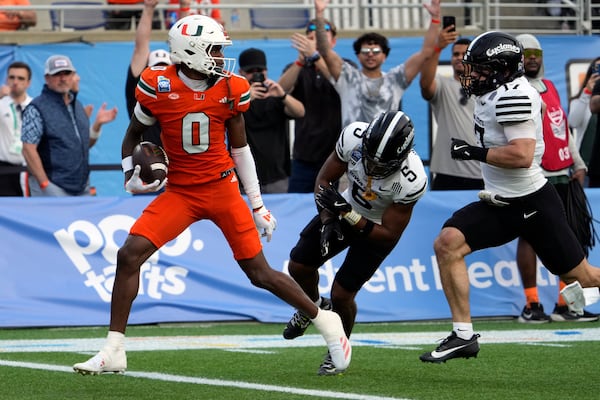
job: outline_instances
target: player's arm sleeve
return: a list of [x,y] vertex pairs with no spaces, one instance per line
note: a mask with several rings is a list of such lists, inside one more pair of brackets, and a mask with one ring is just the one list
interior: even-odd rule
[[237,173],[253,210],[260,208],[263,204],[261,193],[254,160],[249,145],[246,144],[245,146],[237,148],[231,148],[231,155],[235,165]]
[[528,120],[518,123],[508,124],[504,126],[504,133],[506,137],[508,142],[517,139],[536,139],[536,131],[535,124],[533,120]]
[[134,108],[134,114],[139,121],[143,124],[149,126],[153,125],[156,121],[156,119],[152,114],[150,110],[144,107],[138,102],[137,102]]

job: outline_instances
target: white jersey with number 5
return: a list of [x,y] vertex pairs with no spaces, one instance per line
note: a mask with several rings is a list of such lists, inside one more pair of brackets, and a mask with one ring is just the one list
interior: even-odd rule
[[369,124],[364,122],[354,122],[343,129],[336,145],[336,152],[340,160],[347,163],[348,188],[342,195],[347,199],[355,210],[366,218],[381,225],[381,219],[384,211],[390,204],[395,203],[407,204],[415,202],[426,192],[428,179],[421,159],[415,151],[411,150],[399,169],[384,179],[373,179],[371,183],[371,190],[377,196],[372,200],[365,199],[365,193],[368,179],[363,166],[361,151],[362,147],[362,137]]
[[[494,91],[485,94],[476,98],[476,103],[474,113],[475,132],[477,139],[483,147],[490,148],[507,145],[510,140],[522,138],[536,139],[536,144],[533,163],[529,168],[502,168],[485,163],[481,163],[482,174],[486,189],[508,198],[520,197],[534,192],[541,188],[546,182],[540,164],[544,149],[541,108],[541,98],[536,89],[531,86],[525,77],[520,77],[499,87]],[[508,139],[504,130],[505,125],[526,122],[533,119],[535,129],[524,130]]]

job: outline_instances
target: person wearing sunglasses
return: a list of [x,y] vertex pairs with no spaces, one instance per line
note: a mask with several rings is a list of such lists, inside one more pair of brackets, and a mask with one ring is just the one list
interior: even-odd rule
[[[562,108],[559,95],[553,83],[544,77],[543,51],[540,43],[536,37],[530,34],[522,34],[515,37],[523,45],[524,68],[525,76],[533,87],[537,89],[541,96],[543,103],[543,135],[545,147],[541,163],[543,173],[557,191],[566,210],[567,209],[569,181],[573,179],[582,184],[586,173],[585,164],[581,158],[571,134],[567,119],[567,114]],[[566,303],[559,294],[552,315],[546,314],[539,298],[537,284],[537,256],[530,243],[520,236],[517,246],[517,263],[523,284],[526,300],[526,304],[517,320],[522,323],[540,323],[568,321],[575,322],[597,321],[600,317],[587,311],[580,315],[569,310]],[[569,218],[569,224],[574,232],[581,232],[581,225],[586,223],[575,218]],[[590,248],[588,244],[590,240],[578,237],[586,257]],[[559,291],[567,285],[560,280]],[[571,213],[567,213],[567,217],[571,217]]]
[[431,23],[426,33],[421,50],[409,56],[404,63],[396,66],[386,72],[382,72],[382,66],[390,53],[388,38],[376,32],[365,33],[355,40],[353,46],[360,68],[344,61],[330,46],[325,28],[324,12],[330,0],[315,0],[316,33],[317,49],[325,61],[331,75],[331,79],[342,101],[342,126],[346,126],[355,121],[369,122],[380,112],[399,109],[403,95],[410,84],[420,71],[426,59],[432,56],[438,34],[438,29],[440,21],[440,0],[434,0],[423,3],[423,7],[427,10],[431,17]]
[[[421,96],[430,103],[431,110],[437,124],[437,128],[432,138],[432,147],[430,160],[431,190],[472,190],[483,189],[483,182],[479,162],[474,160],[462,161],[453,159],[447,150],[450,146],[452,138],[458,138],[464,140],[470,144],[475,145],[475,139],[472,133],[472,122],[475,103],[473,98],[467,95],[460,82],[460,77],[464,71],[462,61],[471,40],[467,38],[458,38],[456,28],[452,25],[440,30],[437,45],[433,57],[427,59],[421,71],[420,80]],[[451,44],[451,59],[452,75],[436,74],[441,51]]]
[[[305,116],[296,120],[294,136],[292,164],[288,193],[313,193],[317,174],[334,147],[341,128],[341,104],[340,97],[332,84],[329,80],[330,74],[325,62],[316,49],[316,20],[312,19],[307,24],[304,32],[296,32],[291,36],[292,47],[299,51],[296,60],[285,67],[279,81],[280,85],[290,94],[302,102],[305,108]],[[326,19],[324,27],[329,45],[332,49],[336,43],[336,26]]]
[[6,83],[0,87],[0,196],[24,196],[22,179],[24,175],[20,169],[26,164],[22,154],[21,129],[23,109],[31,102],[32,98],[26,91],[30,88],[32,71],[29,65],[23,62],[17,61],[9,65],[7,72]]

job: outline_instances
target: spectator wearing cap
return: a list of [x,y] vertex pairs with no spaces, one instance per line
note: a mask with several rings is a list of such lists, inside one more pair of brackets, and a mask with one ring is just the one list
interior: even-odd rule
[[261,49],[250,48],[243,51],[239,56],[240,75],[244,76],[250,83],[251,102],[249,110],[244,113],[247,140],[255,160],[260,186],[262,193],[285,193],[288,189],[288,179],[290,171],[290,147],[289,124],[290,119],[303,118],[305,111],[304,107],[300,101],[285,92],[280,84],[268,78],[267,73],[267,61],[265,53]]
[[[135,94],[135,89],[143,70],[147,67],[151,67],[171,65],[169,53],[167,50],[161,49],[150,51],[150,42],[152,27],[153,15],[159,0],[145,0],[143,10],[136,31],[134,48],[127,74],[125,88],[125,93],[128,117],[131,117],[136,103]],[[146,130],[143,136],[143,140],[152,142],[161,146],[160,134],[161,130],[158,122]]]
[[[88,116],[82,104],[72,90],[76,71],[69,57],[62,55],[53,55],[45,61],[45,84],[40,95],[32,100],[23,113],[22,131],[21,138],[23,145],[22,151],[30,174],[28,180],[30,196],[75,196],[90,195],[89,176],[89,148],[95,144],[100,134],[100,130],[91,130]],[[115,118],[117,109],[107,110],[103,107],[98,113],[99,127]]]
[[[339,95],[329,80],[330,75],[326,64],[316,49],[316,19],[308,21],[304,33],[297,32],[293,34],[291,39],[292,45],[298,52],[297,59],[285,67],[284,71],[279,80],[280,85],[289,93],[299,100],[305,106],[305,116],[296,120],[291,167],[288,192],[301,193],[313,193],[317,175],[322,165],[334,149],[336,141],[342,128],[341,117],[341,103]],[[325,20],[324,30],[331,49],[336,45],[336,28],[332,22]],[[352,64],[351,60],[344,60]]]

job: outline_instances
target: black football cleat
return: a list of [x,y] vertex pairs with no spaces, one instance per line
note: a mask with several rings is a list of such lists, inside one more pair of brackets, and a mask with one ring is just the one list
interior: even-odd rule
[[476,357],[480,349],[477,339],[481,336],[478,334],[474,334],[471,338],[467,340],[459,338],[453,330],[450,336],[444,339],[440,345],[432,352],[425,353],[420,356],[420,360],[424,362],[441,363],[453,358],[465,358]]

